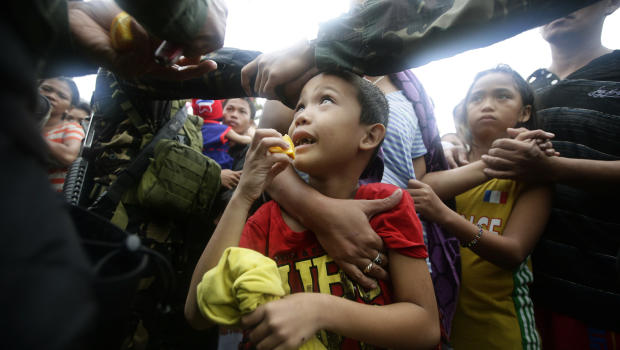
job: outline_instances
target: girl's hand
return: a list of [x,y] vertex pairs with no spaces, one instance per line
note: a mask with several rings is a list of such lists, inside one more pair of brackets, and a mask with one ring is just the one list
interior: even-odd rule
[[274,177],[287,167],[291,163],[291,159],[286,155],[282,153],[272,153],[268,151],[269,147],[279,146],[284,149],[288,148],[288,143],[281,138],[281,134],[272,129],[257,129],[250,147],[246,155],[246,158],[241,177],[236,191],[247,199],[252,202],[258,198]]
[[439,222],[446,210],[450,210],[438,197],[429,185],[414,179],[409,179],[407,190],[414,201],[414,204],[416,211],[429,221]]
[[297,293],[287,296],[282,299],[270,302],[259,307],[253,312],[241,318],[241,324],[243,328],[253,328],[249,335],[249,339],[257,349],[297,349],[304,343],[313,337],[317,331],[321,329],[319,315],[323,309],[320,305],[321,301],[321,293]]

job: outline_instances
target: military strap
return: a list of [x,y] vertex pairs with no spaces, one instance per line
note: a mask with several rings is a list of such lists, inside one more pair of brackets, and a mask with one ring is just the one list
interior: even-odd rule
[[119,174],[117,178],[95,201],[89,209],[103,214],[114,211],[124,192],[139,181],[142,175],[150,163],[150,159],[153,155],[155,146],[161,139],[171,139],[175,137],[184,124],[188,114],[185,108],[180,108],[175,114],[154,137],[152,141],[143,148],[132,163]]
[[103,76],[112,92],[111,97],[116,103],[114,104],[120,106],[121,111],[126,115],[132,124],[139,132],[143,136],[151,132],[152,128],[135,108],[133,103],[123,90],[113,73],[108,72]]

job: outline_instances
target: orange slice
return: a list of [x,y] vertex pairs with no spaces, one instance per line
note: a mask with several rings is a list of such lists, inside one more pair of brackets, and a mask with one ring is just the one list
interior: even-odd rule
[[287,149],[282,149],[282,148],[278,146],[272,147],[269,148],[269,151],[273,153],[284,153],[290,157],[290,158],[295,159],[295,148],[293,143],[292,140],[289,135],[286,134],[281,138],[289,144],[289,148]]

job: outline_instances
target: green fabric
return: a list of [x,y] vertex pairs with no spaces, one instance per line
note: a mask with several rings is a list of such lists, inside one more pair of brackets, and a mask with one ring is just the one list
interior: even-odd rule
[[451,56],[467,50],[486,46],[508,38],[521,32],[544,24],[594,2],[594,0],[441,0],[436,1],[414,0],[368,0],[356,10],[321,25],[316,43],[315,58],[317,66],[321,69],[346,69],[360,74],[379,75],[398,72],[425,64],[431,61]]
[[[204,274],[202,281],[197,285],[197,300],[198,306],[203,316],[220,325],[232,326],[238,324],[241,317],[252,312],[259,306],[283,297],[286,289],[281,278],[275,261],[253,250],[239,247],[230,247],[225,250],[216,266]],[[320,350],[325,348],[317,337],[313,337],[299,348],[305,350]]]
[[177,0],[173,1],[165,0],[115,0],[119,5],[134,17],[151,33],[153,33],[160,38],[182,43],[187,42],[196,37],[205,22],[207,16],[208,6],[207,0]]
[[137,191],[138,200],[143,206],[171,216],[180,218],[189,215],[207,215],[220,187],[220,168],[218,164],[195,149],[174,140],[165,139],[158,142],[155,148],[153,160],[141,178]]

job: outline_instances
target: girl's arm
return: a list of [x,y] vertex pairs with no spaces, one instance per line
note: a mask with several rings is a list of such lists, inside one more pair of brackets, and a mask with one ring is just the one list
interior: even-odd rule
[[236,143],[247,144],[251,143],[252,139],[252,137],[245,135],[241,135],[235,132],[234,130],[230,129],[226,134],[226,136],[225,136],[228,140]]
[[[482,230],[482,234],[477,242],[471,249],[484,259],[504,268],[511,269],[516,267],[527,258],[544,230],[551,208],[551,188],[543,185],[530,186],[522,192],[516,202],[508,219],[502,235],[498,235],[487,230]],[[409,183],[416,188],[410,192],[414,200],[416,210],[429,220],[436,222],[459,239],[463,243],[472,242],[479,233],[479,228],[457,213],[448,208],[433,192],[429,185],[416,181]]]
[[242,177],[213,234],[203,252],[197,264],[193,273],[185,305],[185,316],[191,326],[197,329],[203,329],[208,327],[212,324],[202,316],[197,304],[196,289],[204,274],[217,264],[222,254],[226,248],[238,245],[251,205],[262,192],[266,184],[270,182],[273,177],[290,163],[290,158],[284,154],[267,152],[268,148],[274,146],[286,147],[287,143],[281,139],[280,134],[273,130],[264,129],[258,131],[254,142],[248,151]]
[[[419,178],[419,180],[429,185],[441,200],[445,200],[449,199],[489,180],[483,171],[486,166],[485,163],[480,160],[463,166],[449,170],[426,173],[423,177]],[[408,189],[412,188],[410,185]]]
[[250,334],[250,341],[259,348],[271,349],[276,347],[283,349],[296,349],[319,330],[328,330],[338,334],[382,347],[400,349],[427,349],[437,345],[440,338],[439,320],[434,291],[428,268],[424,259],[415,259],[390,251],[389,256],[395,303],[383,306],[367,305],[332,295],[316,293],[297,293],[259,307],[255,312],[243,318],[242,323],[246,326],[256,326]]

